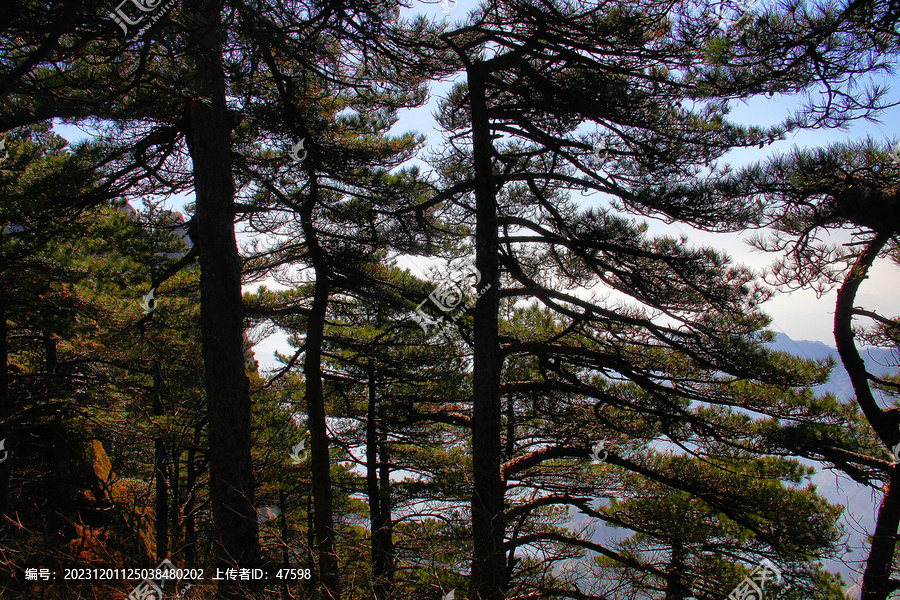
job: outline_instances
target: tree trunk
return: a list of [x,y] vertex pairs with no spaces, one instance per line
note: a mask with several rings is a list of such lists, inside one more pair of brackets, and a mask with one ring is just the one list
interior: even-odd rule
[[900,527],[900,478],[896,464],[891,469],[890,481],[884,486],[882,500],[878,510],[872,542],[863,577],[861,600],[886,600],[893,591],[898,588],[898,581],[890,579],[897,540],[898,527]]
[[315,546],[315,529],[313,501],[311,492],[307,497],[306,507],[307,511],[307,546],[308,550],[307,559],[307,564],[311,571],[311,577],[308,581],[310,591],[316,589],[320,579],[318,575],[318,567],[316,559]]
[[679,539],[674,539],[672,543],[672,547],[670,559],[666,572],[665,600],[682,600],[689,595],[689,591],[683,582],[684,570],[684,550],[682,541]]
[[155,488],[155,524],[156,558],[158,562],[168,557],[169,550],[168,545],[168,482],[166,449],[164,440],[157,434],[155,441],[155,457],[154,466]]
[[871,391],[869,378],[865,364],[856,347],[852,325],[853,305],[860,286],[867,277],[868,272],[878,254],[890,239],[890,234],[881,233],[876,236],[859,256],[838,291],[836,300],[833,332],[837,349],[842,363],[848,374],[856,396],[856,400],[867,420],[879,438],[889,450],[900,440],[896,412],[887,413],[880,408]]
[[196,452],[199,446],[202,429],[202,425],[198,423],[195,427],[193,442],[188,451],[186,470],[186,489],[187,497],[184,508],[185,534],[185,558],[187,566],[192,567],[197,566],[196,553],[195,487],[197,478],[196,459]]
[[312,215],[318,199],[318,187],[313,176],[310,185],[310,194],[302,209],[300,216],[312,266],[315,271],[315,287],[313,301],[307,323],[304,370],[306,390],[305,394],[310,440],[310,460],[311,484],[314,507],[314,521],[321,578],[326,593],[331,600],[340,600],[340,586],[333,516],[332,493],[330,474],[330,457],[323,389],[321,363],[325,324],[330,293],[330,282],[329,271],[323,249],[319,246]]
[[[241,278],[241,267],[234,231],[234,189],[231,170],[231,139],[232,119],[226,107],[226,86],[222,60],[221,2],[217,0],[188,0],[184,6],[190,23],[196,23],[186,58],[193,71],[193,97],[189,103],[188,145],[193,163],[196,210],[191,231],[199,251],[201,302],[201,333],[207,403],[214,555],[217,566],[255,567],[259,559],[258,526],[253,500],[253,478],[251,456],[251,419],[249,385],[244,363]],[[227,598],[244,596],[226,582],[220,582],[220,595]]]
[[[289,530],[286,517],[287,509],[284,491],[279,489],[279,502],[281,533],[282,557],[282,568],[286,569],[290,568]],[[286,579],[282,582],[281,591],[282,600],[289,600],[291,597],[288,580]]]
[[171,460],[169,489],[171,498],[170,507],[170,514],[171,548],[170,553],[174,559],[176,553],[180,553],[180,541],[181,535],[180,526],[181,522],[179,509],[180,505],[179,490],[180,468],[180,460],[181,448],[176,448],[170,455]]
[[0,465],[0,514],[6,514],[9,510],[10,469],[9,452],[10,447],[8,438],[9,432],[6,422],[11,413],[9,387],[8,352],[8,337],[5,305],[7,300],[0,291],[0,438],[4,443],[4,447],[0,452],[0,460],[4,460]]
[[[156,559],[158,563],[168,557],[168,494],[167,451],[162,430],[158,430],[154,432],[155,452],[154,469],[155,485],[155,525]],[[164,412],[162,402],[162,383],[159,362],[154,362],[154,379],[153,412],[155,416],[162,416]]]
[[[837,350],[853,386],[857,402],[876,434],[889,450],[900,441],[896,411],[885,411],[878,404],[872,392],[866,366],[856,347],[852,325],[853,307],[860,286],[867,277],[869,270],[880,252],[890,239],[890,234],[880,232],[865,248],[859,256],[838,291],[835,309],[834,333]],[[878,512],[870,550],[863,576],[861,600],[885,600],[900,584],[891,575],[900,519],[900,472],[897,464],[887,466],[889,480],[883,488],[883,496]]]
[[495,189],[492,178],[492,146],[483,75],[475,64],[468,72],[468,90],[471,107],[476,213],[475,245],[476,249],[476,268],[482,273],[474,313],[473,390],[472,434],[473,472],[472,522],[474,543],[471,586],[472,600],[502,600],[505,591],[504,508],[504,484],[501,477],[501,417],[500,384],[501,363],[498,320],[500,295],[498,225]]
[[[385,558],[384,574],[388,584],[386,589],[389,596],[392,591],[395,571],[395,549],[393,541],[392,507],[390,473],[391,475],[389,446],[387,438],[387,432],[383,426],[379,430],[379,485],[380,497],[379,502],[382,518],[378,528],[381,533],[381,545],[384,550]],[[381,414],[383,423],[383,410]]]
[[[378,423],[375,368],[371,357],[368,362],[368,402],[366,435],[367,467],[367,488],[370,513],[371,545],[373,584],[373,589],[376,600],[385,600],[391,596],[391,581],[393,568],[392,543],[390,526],[391,516],[389,478],[389,470],[386,463],[386,444],[382,437]],[[383,476],[387,470],[388,486],[379,476],[379,467]]]
[[46,371],[48,375],[54,375],[58,366],[58,351],[56,339],[54,340],[50,331],[44,331],[43,334],[42,339],[45,351],[45,357]]

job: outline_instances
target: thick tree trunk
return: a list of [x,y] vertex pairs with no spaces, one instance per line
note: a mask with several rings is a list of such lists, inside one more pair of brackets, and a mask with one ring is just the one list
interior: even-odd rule
[[[385,600],[391,596],[393,565],[392,548],[391,515],[389,479],[389,471],[387,467],[386,444],[378,425],[378,417],[375,370],[373,362],[369,358],[368,365],[368,402],[366,435],[367,465],[367,488],[370,512],[371,545],[373,584],[374,593],[376,600]],[[379,477],[379,469],[383,475],[387,470],[388,486],[384,485],[383,477]]]
[[[900,441],[896,411],[886,411],[879,406],[872,392],[866,366],[856,347],[852,325],[853,307],[859,288],[879,253],[890,239],[890,233],[880,233],[870,242],[859,256],[838,291],[834,319],[834,336],[839,355],[853,386],[857,402],[879,438],[889,450]],[[883,497],[878,512],[870,550],[863,576],[861,600],[885,600],[899,585],[891,576],[900,520],[900,471],[897,464],[887,467],[889,480],[883,489]]]
[[313,501],[312,494],[307,495],[306,507],[307,513],[307,547],[308,551],[307,558],[307,565],[311,572],[312,577],[308,580],[309,590],[313,590],[317,588],[320,580],[318,573],[319,571],[316,558],[315,545],[315,527]]
[[[193,70],[193,97],[189,104],[188,144],[193,163],[196,209],[191,231],[199,250],[201,301],[201,333],[209,425],[208,430],[215,559],[219,566],[255,567],[259,559],[258,528],[253,499],[250,426],[251,422],[249,384],[244,365],[241,278],[241,266],[234,233],[234,190],[231,169],[231,139],[232,119],[227,109],[221,42],[224,37],[221,24],[220,0],[187,0],[184,7],[190,22],[198,24],[193,32],[187,59]],[[227,597],[244,597],[230,585],[219,585],[220,595]]]
[[870,425],[888,449],[900,441],[896,413],[887,413],[880,408],[872,393],[865,364],[856,347],[852,325],[853,305],[860,286],[867,277],[868,272],[878,254],[890,238],[890,234],[877,234],[857,259],[838,291],[836,300],[833,332],[837,349],[842,363],[847,372],[854,390],[857,402]]
[[670,562],[667,567],[666,572],[665,600],[682,600],[689,595],[689,591],[683,583],[684,571],[684,550],[682,541],[678,539],[673,540]]
[[474,313],[473,395],[472,432],[473,472],[472,522],[474,543],[471,585],[471,597],[475,600],[502,600],[505,591],[504,508],[504,483],[501,477],[501,412],[500,389],[501,359],[499,344],[499,305],[500,295],[498,225],[496,197],[492,176],[492,145],[483,76],[476,66],[468,71],[468,90],[471,107],[476,213],[475,245],[476,249],[476,268],[482,273]]
[[305,202],[300,216],[312,266],[315,271],[315,290],[306,330],[304,371],[306,391],[305,395],[310,439],[310,459],[311,483],[314,506],[314,520],[321,579],[327,595],[332,600],[340,600],[340,585],[333,516],[332,489],[330,475],[330,460],[321,365],[324,330],[330,293],[329,270],[323,250],[319,245],[312,217],[318,196],[316,183],[313,177],[310,187],[309,199]]

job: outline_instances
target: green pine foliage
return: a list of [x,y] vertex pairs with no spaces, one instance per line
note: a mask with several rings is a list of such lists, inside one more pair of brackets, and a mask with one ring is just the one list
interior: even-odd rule
[[[724,163],[730,151],[766,146],[793,133],[877,118],[889,104],[887,87],[866,80],[889,73],[897,55],[896,10],[880,1],[817,5],[796,1],[738,10],[713,3],[498,0],[460,8],[443,22],[415,14],[419,8],[382,0],[342,4],[232,0],[184,0],[156,15],[150,3],[12,1],[0,30],[0,449],[0,597],[123,598],[139,583],[135,578],[63,579],[63,568],[154,567],[163,560],[207,573],[203,580],[166,583],[166,597],[203,598],[698,600],[722,600],[762,563],[782,573],[763,598],[839,600],[848,584],[824,563],[846,558],[842,508],[817,490],[812,479],[823,468],[836,469],[881,497],[861,585],[862,600],[885,600],[900,587],[894,562],[900,515],[898,372],[876,376],[861,362],[862,345],[898,348],[898,318],[860,306],[860,286],[878,265],[898,263],[897,152],[871,141],[798,150],[737,171]],[[834,340],[856,396],[848,399],[815,393],[836,365],[776,351],[765,301],[788,289],[836,290]],[[720,233],[760,228],[754,243],[776,262],[761,276],[714,245],[657,233],[651,218]],[[779,122],[738,124],[729,117],[736,101],[794,94],[803,97]],[[252,347],[276,331],[288,337],[273,369],[260,369]],[[405,124],[441,88],[433,140]],[[267,569],[266,581],[213,581],[219,568]],[[119,8],[151,27],[128,41],[112,17]],[[89,140],[69,145],[53,129],[80,126]],[[25,577],[31,566],[56,570],[53,582]]]

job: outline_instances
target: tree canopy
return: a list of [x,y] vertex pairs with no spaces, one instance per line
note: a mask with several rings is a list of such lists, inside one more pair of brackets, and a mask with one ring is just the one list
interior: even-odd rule
[[[899,18],[892,3],[786,1],[753,7],[714,2],[490,0],[435,21],[417,7],[391,1],[133,0],[118,3],[17,0],[9,7],[0,37],[0,463],[0,590],[11,597],[427,599],[721,600],[753,587],[756,598],[841,599],[849,583],[828,566],[845,559],[844,508],[814,485],[815,474],[830,468],[877,493],[879,504],[859,585],[863,600],[885,600],[900,587],[894,563],[900,519],[898,364],[874,374],[861,357],[864,345],[898,349],[898,317],[860,304],[860,287],[878,261],[900,262],[896,150],[872,140],[797,150],[739,168],[729,163],[734,150],[766,149],[789,136],[880,119],[889,108]],[[854,397],[817,393],[836,364],[777,351],[766,302],[776,294],[837,288],[833,325],[837,358],[850,377]],[[754,232],[752,244],[775,258],[763,273],[738,262],[719,246],[660,232],[659,220],[700,232]],[[786,116],[742,124],[730,117],[736,102],[783,98]],[[274,369],[260,369],[251,348],[276,331],[287,339]],[[432,107],[437,137],[414,130],[410,115]],[[72,145],[59,135],[78,127],[88,135]]]

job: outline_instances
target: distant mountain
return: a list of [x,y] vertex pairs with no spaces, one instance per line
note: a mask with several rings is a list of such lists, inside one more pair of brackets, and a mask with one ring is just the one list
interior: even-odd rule
[[[839,521],[847,535],[844,541],[848,547],[839,560],[825,560],[824,565],[827,570],[840,573],[847,583],[848,598],[858,598],[859,589],[857,585],[868,551],[867,535],[874,529],[874,516],[880,496],[870,489],[862,486],[838,471],[824,469],[823,465],[800,459],[805,464],[816,467],[818,472],[811,479],[818,493],[833,503],[844,506],[845,510]],[[855,397],[848,374],[842,366],[836,349],[820,342],[802,340],[796,341],[784,334],[778,334],[776,340],[769,345],[774,349],[809,359],[834,358],[835,366],[828,382],[815,388],[818,393],[831,393],[844,401]],[[569,525],[574,529],[590,524],[596,527],[592,540],[604,544],[611,544],[629,536],[633,532],[596,523],[581,513],[574,513]],[[871,348],[861,352],[868,370],[875,375],[884,375],[896,369],[888,366],[895,363],[891,349]]]
[[[815,390],[820,393],[832,393],[841,400],[851,399],[855,397],[848,373],[843,367],[836,349],[821,342],[804,340],[796,341],[784,334],[779,333],[775,341],[770,344],[771,348],[805,358],[818,359],[831,357],[835,360],[836,364],[827,383],[816,387]],[[860,352],[869,371],[877,376],[882,376],[894,371],[897,367],[890,367],[897,362],[892,350],[883,348],[869,348]]]
[[[847,541],[849,548],[840,561],[830,560],[824,561],[827,569],[841,573],[848,582],[858,583],[860,576],[857,572],[863,568],[868,548],[866,534],[871,533],[874,527],[874,517],[879,496],[870,489],[864,487],[835,470],[824,470],[821,464],[814,465],[819,471],[812,479],[819,493],[833,503],[844,505],[845,511],[839,521],[849,535]],[[770,346],[774,349],[810,359],[833,358],[836,363],[828,382],[815,388],[818,393],[831,393],[841,400],[852,400],[855,396],[848,374],[842,365],[836,349],[818,341],[796,341],[784,334],[780,334]],[[861,352],[868,371],[877,376],[882,376],[896,371],[896,367],[890,367],[898,361],[892,350],[881,348],[868,348]],[[858,598],[859,587],[849,591],[848,598]]]

